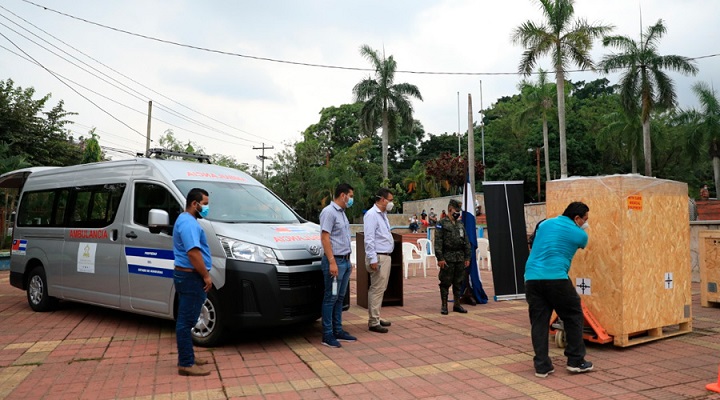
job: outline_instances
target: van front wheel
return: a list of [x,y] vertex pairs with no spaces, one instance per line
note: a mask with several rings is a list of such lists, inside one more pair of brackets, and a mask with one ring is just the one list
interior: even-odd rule
[[30,306],[33,310],[39,312],[51,311],[57,306],[57,299],[48,295],[48,287],[46,275],[43,267],[39,266],[32,269],[28,277],[27,292],[27,299]]
[[215,289],[211,289],[204,304],[203,305],[197,323],[191,330],[194,343],[198,346],[203,347],[213,347],[220,344],[225,331],[224,324],[224,317],[219,308],[218,296]]

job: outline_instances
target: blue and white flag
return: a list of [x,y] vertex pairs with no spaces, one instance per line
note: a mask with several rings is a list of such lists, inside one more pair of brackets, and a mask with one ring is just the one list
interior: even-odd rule
[[476,256],[477,244],[477,237],[475,212],[475,204],[474,193],[472,193],[470,181],[468,173],[463,195],[462,214],[462,218],[467,236],[472,247],[470,263],[470,275],[469,279],[471,288],[476,301],[481,304],[486,304],[488,301],[488,297],[483,288],[480,276],[480,271]]

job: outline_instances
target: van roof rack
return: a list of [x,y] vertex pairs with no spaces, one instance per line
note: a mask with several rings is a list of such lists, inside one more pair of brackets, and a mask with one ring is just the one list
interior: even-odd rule
[[172,156],[195,159],[201,162],[206,162],[211,165],[210,156],[204,154],[170,150],[161,148],[150,148],[144,156],[148,158],[152,158],[165,159],[169,156]]

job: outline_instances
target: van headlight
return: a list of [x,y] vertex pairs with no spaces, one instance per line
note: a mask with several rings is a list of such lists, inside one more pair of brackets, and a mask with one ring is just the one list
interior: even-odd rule
[[278,265],[278,261],[274,252],[271,248],[250,243],[225,237],[218,236],[224,250],[228,258],[249,261]]

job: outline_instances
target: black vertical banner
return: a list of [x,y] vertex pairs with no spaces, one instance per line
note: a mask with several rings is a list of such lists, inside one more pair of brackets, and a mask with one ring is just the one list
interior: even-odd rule
[[525,221],[523,194],[523,181],[499,181],[495,182],[483,182],[490,249],[492,260],[492,270],[495,295],[495,301],[503,300],[522,299],[525,293],[524,282],[525,265],[529,254]]

